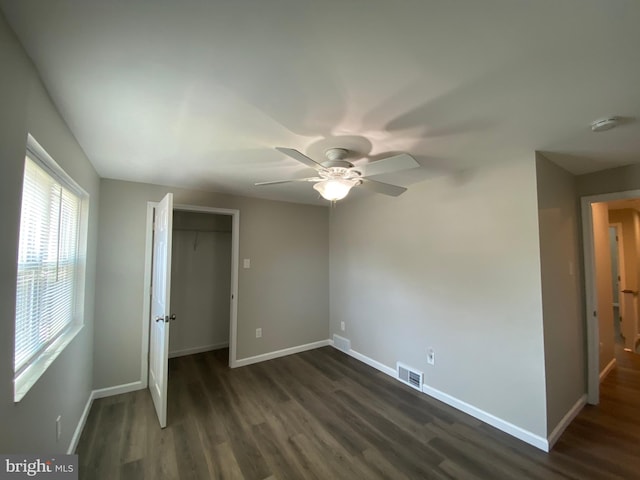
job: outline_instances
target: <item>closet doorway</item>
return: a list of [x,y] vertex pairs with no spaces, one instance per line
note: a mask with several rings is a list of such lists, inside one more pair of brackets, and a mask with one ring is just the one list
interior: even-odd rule
[[[183,212],[197,213],[207,215],[231,217],[231,265],[230,276],[227,276],[227,284],[231,286],[227,290],[227,302],[229,306],[227,321],[229,326],[227,339],[229,350],[229,365],[232,369],[237,366],[236,352],[237,330],[237,302],[238,280],[239,250],[239,210],[231,209],[185,205],[173,205],[172,212],[179,215]],[[145,388],[149,383],[149,370],[150,308],[153,252],[154,224],[154,216],[158,202],[149,201],[147,207],[145,261],[144,294],[142,324],[141,367],[141,376]],[[180,350],[180,339],[177,344],[173,345],[174,354]],[[166,364],[168,360],[168,348],[161,361]],[[183,320],[176,315],[176,320],[171,322],[172,325]],[[171,344],[172,333],[169,337],[169,343]],[[202,343],[198,346],[204,347],[206,343]],[[174,297],[170,293],[169,298]],[[173,234],[173,227],[170,233]]]
[[[166,414],[169,352],[175,356],[186,355],[223,347],[224,342],[229,344],[229,367],[236,367],[238,265],[239,251],[239,210],[183,205],[173,205],[173,194],[169,191],[161,202],[147,202],[144,291],[141,356],[141,375],[144,387],[149,387],[156,407],[161,428],[166,427]],[[161,316],[151,319],[152,277],[161,288],[163,303]],[[158,252],[158,258],[154,258],[154,248],[157,244],[154,232],[157,221],[156,214],[165,219],[159,223],[169,228],[158,230],[162,241],[167,247]],[[224,269],[227,282],[212,269],[217,266]],[[207,272],[203,265],[195,265],[196,260],[205,263],[205,258],[213,271]],[[210,249],[218,244],[222,253],[218,255]],[[221,259],[230,252],[230,269],[228,258]],[[220,216],[230,218],[230,234],[228,221]],[[224,239],[230,235],[230,246]],[[185,245],[192,249],[192,253],[187,252]],[[178,218],[174,231],[174,217]],[[173,247],[175,233],[177,246]],[[170,258],[176,256],[176,265]],[[178,308],[182,311],[177,314],[174,308]],[[171,275],[173,267],[177,272]],[[175,294],[172,286],[175,281]]]
[[230,215],[179,210],[174,209],[171,266],[171,293],[170,298],[171,310],[176,316],[176,320],[172,322],[168,355],[171,358],[229,347],[230,327],[231,289],[232,219]]

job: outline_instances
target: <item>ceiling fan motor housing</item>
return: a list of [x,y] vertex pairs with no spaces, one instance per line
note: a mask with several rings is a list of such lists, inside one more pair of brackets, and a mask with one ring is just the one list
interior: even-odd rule
[[346,149],[338,148],[331,148],[326,151],[325,154],[327,161],[323,162],[322,166],[328,169],[334,170],[334,173],[338,173],[339,169],[348,169],[353,168],[353,164],[345,159],[349,153]]
[[341,148],[332,148],[325,151],[325,155],[327,159],[331,161],[338,160],[342,160],[346,158],[348,154],[348,150]]

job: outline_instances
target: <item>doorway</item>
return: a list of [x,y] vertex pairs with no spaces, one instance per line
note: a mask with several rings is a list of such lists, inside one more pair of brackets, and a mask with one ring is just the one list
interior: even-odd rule
[[[224,289],[228,304],[228,329],[223,327],[227,335],[227,341],[229,349],[228,364],[232,369],[237,366],[236,350],[237,338],[237,301],[238,279],[239,237],[239,210],[183,205],[173,205],[170,211],[179,215],[200,214],[199,220],[208,220],[211,225],[217,224],[211,219],[223,216],[227,218],[217,222],[225,226],[218,229],[231,230],[225,233],[230,236],[230,243],[227,247],[230,251],[230,268],[228,272],[227,280],[229,287]],[[154,244],[154,215],[159,203],[155,202],[148,202],[147,209],[144,291],[144,296],[142,324],[141,367],[141,377],[145,386],[149,386],[149,364],[163,365],[162,371],[166,372],[169,354],[169,348],[164,348],[160,358],[155,358],[160,354],[154,353],[153,363],[150,359],[150,326],[156,324],[151,322],[152,265],[158,261],[153,258]],[[179,321],[178,317],[171,312],[166,312],[165,322],[167,327]],[[209,348],[217,345],[210,343],[193,347],[192,354],[199,348]],[[159,403],[164,403],[166,412],[166,380],[164,386],[164,393]],[[171,248],[166,259],[170,270],[172,263],[170,259],[173,248]],[[170,328],[167,328],[166,345],[171,343],[169,332]],[[172,245],[173,233],[173,228],[171,228],[171,236],[167,244]],[[163,416],[159,412],[160,425],[164,427]],[[169,286],[167,297],[172,298]],[[198,248],[197,241],[190,246]],[[191,230],[204,230],[204,228],[191,228]],[[217,227],[206,227],[213,231]],[[176,347],[176,352],[180,354],[180,349]]]
[[173,234],[171,264],[171,312],[176,315],[176,320],[172,322],[168,354],[170,358],[226,348],[229,346],[230,321],[231,275],[232,216],[205,212],[195,212],[173,209]]
[[599,401],[599,384],[616,365],[616,352],[628,347],[627,343],[637,346],[640,321],[638,317],[638,284],[640,277],[640,190],[585,197],[581,199],[583,230],[587,327],[588,374],[588,402],[596,405]]

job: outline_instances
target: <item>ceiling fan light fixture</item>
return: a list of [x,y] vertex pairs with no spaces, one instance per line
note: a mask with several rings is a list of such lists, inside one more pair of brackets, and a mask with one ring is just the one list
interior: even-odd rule
[[321,196],[327,200],[334,202],[345,198],[351,189],[353,187],[359,184],[361,180],[333,179],[327,179],[313,185],[313,188],[319,192]]
[[395,155],[357,166],[345,159],[349,153],[345,148],[333,148],[326,151],[327,162],[319,163],[294,149],[281,147],[276,147],[276,150],[317,171],[317,176],[255,183],[256,186],[298,182],[317,182],[313,187],[324,199],[334,202],[345,198],[353,187],[360,185],[377,193],[395,197],[405,192],[406,188],[370,179],[368,177],[419,167],[420,165],[414,158],[405,153]]

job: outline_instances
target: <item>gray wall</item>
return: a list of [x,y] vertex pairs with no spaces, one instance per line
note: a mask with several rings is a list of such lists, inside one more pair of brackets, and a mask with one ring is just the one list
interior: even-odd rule
[[[545,376],[535,165],[533,156],[505,165],[496,165],[476,170],[459,179],[441,177],[413,185],[401,197],[393,198],[377,195],[340,202],[332,212],[330,227],[330,256],[331,332],[351,339],[353,349],[393,369],[398,360],[425,372],[425,384],[545,438],[547,433]],[[435,367],[425,363],[429,346],[435,350]],[[346,332],[340,330],[340,321],[346,322]]]
[[581,244],[580,229],[578,220],[580,208],[576,193],[575,177],[538,153],[536,160],[536,167],[543,309],[547,406],[547,426],[550,433],[586,391],[586,363],[585,350],[586,344],[582,292],[582,263],[580,257]]
[[203,351],[229,345],[231,256],[232,252],[231,216],[175,211],[172,250],[171,283],[171,312],[177,315],[177,320],[171,323],[169,355],[174,356],[194,353],[194,348]]
[[594,195],[640,189],[640,164],[631,165],[578,176],[577,179],[577,191],[579,196],[583,196]]
[[[158,201],[169,191],[173,192],[175,204],[240,209],[240,259],[238,303],[238,333],[237,358],[241,359],[328,338],[329,297],[328,292],[328,222],[329,212],[328,208],[246,198],[200,191],[103,179],[101,183],[101,193],[97,287],[100,294],[96,300],[95,361],[95,388],[108,387],[140,380],[141,361],[140,356],[144,267],[146,210],[148,201]],[[242,258],[251,258],[251,269],[242,269]],[[259,327],[263,328],[263,338],[256,339],[254,330]]]
[[[0,176],[2,183],[0,190],[0,203],[3,232],[0,241],[0,387],[0,452],[65,452],[90,393],[92,385],[94,287],[99,180],[96,173],[48,97],[33,67],[0,13],[0,113]],[[13,358],[15,325],[16,265],[20,213],[22,180],[26,140],[29,131],[65,171],[73,177],[90,195],[89,228],[85,299],[85,327],[18,404],[13,404]],[[62,439],[57,443],[55,435],[55,421],[58,414],[63,416]]]

